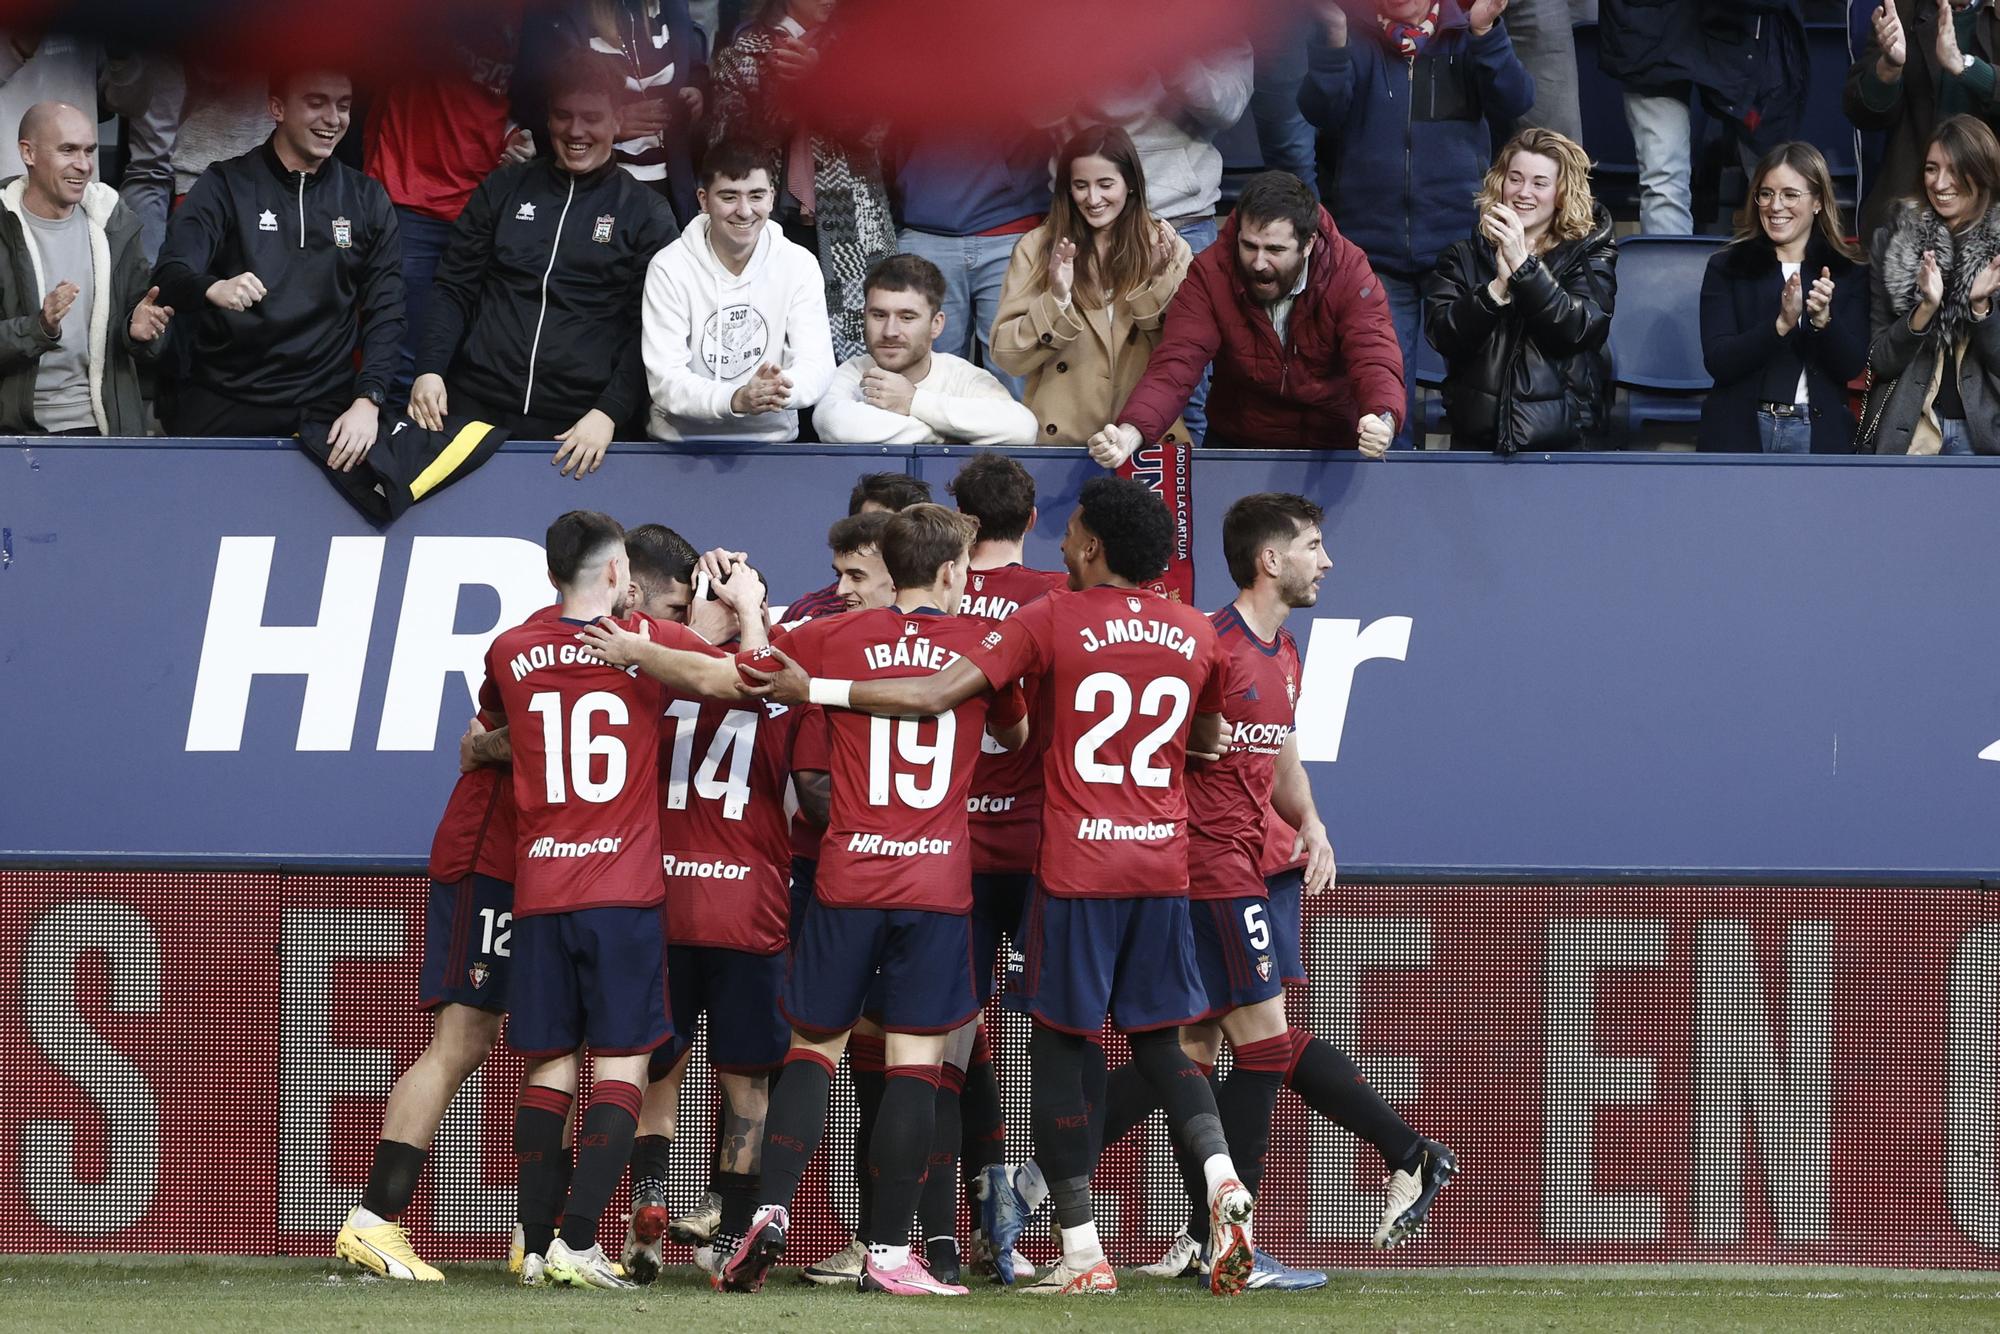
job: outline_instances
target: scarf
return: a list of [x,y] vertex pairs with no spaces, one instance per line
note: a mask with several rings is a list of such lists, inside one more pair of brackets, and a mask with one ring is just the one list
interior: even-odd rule
[[1423,19],[1415,25],[1406,24],[1378,13],[1378,22],[1401,56],[1407,59],[1416,56],[1424,44],[1436,33],[1439,21],[1440,3],[1434,1]]

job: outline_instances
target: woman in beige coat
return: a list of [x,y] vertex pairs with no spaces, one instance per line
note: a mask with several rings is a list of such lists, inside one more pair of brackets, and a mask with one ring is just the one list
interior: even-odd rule
[[[1165,312],[1186,274],[1192,256],[1187,242],[1145,208],[1145,185],[1138,154],[1126,132],[1113,126],[1085,130],[1064,145],[1057,159],[1057,190],[1048,220],[1016,243],[990,342],[996,363],[1008,373],[1025,378],[1024,403],[1037,414],[1039,444],[1078,446],[1113,419],[1142,375],[1160,333]],[[1185,426],[1177,420],[1165,440],[1186,440]]]

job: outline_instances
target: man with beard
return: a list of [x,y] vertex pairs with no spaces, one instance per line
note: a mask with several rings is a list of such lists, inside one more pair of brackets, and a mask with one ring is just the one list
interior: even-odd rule
[[1387,300],[1364,254],[1337,231],[1331,217],[1297,177],[1269,171],[1250,180],[1217,243],[1197,256],[1167,313],[1164,335],[1117,419],[1088,441],[1094,459],[1114,468],[1146,442],[1160,440],[1180,416],[1204,369],[1213,363],[1206,444],[1221,447],[1358,449],[1372,459],[1386,451],[1405,410],[1404,368]]
[[1033,441],[1037,419],[993,375],[958,356],[936,351],[932,345],[945,328],[945,278],[935,264],[921,256],[899,253],[877,263],[866,279],[863,334],[867,352],[842,364],[813,415],[822,440],[839,443],[896,444],[966,443],[986,446]]
[[678,234],[666,201],[619,169],[612,157],[621,87],[598,60],[583,54],[564,61],[550,84],[549,120],[550,156],[497,169],[473,192],[436,271],[430,316],[419,342],[408,415],[426,430],[442,430],[445,416],[468,414],[503,427],[517,438],[557,440],[556,460],[565,474],[580,477],[598,469],[614,436],[636,434],[646,399],[644,371],[637,340],[641,287],[650,258]]

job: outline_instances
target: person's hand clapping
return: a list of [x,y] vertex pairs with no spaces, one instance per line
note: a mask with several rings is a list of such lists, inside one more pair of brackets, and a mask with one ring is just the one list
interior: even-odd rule
[[767,362],[759,366],[749,379],[739,386],[731,398],[731,411],[740,416],[748,416],[785,410],[789,405],[792,383],[775,364]]
[[1077,247],[1075,242],[1065,237],[1057,239],[1049,250],[1047,268],[1049,290],[1058,305],[1068,306],[1073,298]]
[[[1892,81],[1899,76],[1907,60],[1907,41],[1894,0],[1884,0],[1871,16],[1871,28],[1874,41],[1879,51],[1878,74],[1883,72],[1880,67],[1887,67],[1888,73],[1884,75],[1884,81]],[[1943,26],[1949,31],[1951,25],[1947,23]]]
[[1805,303],[1806,316],[1814,329],[1824,329],[1831,320],[1831,303],[1835,295],[1835,284],[1829,268],[1824,266],[1806,294]]
[[1799,274],[1792,274],[1785,282],[1781,290],[1780,310],[1776,320],[1776,328],[1780,337],[1788,336],[1797,326],[1804,312],[1804,292]]

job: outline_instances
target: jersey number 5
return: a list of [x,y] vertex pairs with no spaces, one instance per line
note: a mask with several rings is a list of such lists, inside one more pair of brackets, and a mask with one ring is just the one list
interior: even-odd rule
[[[535,694],[529,701],[529,711],[542,716],[546,798],[548,805],[565,805],[567,798],[564,773],[567,766],[570,786],[581,801],[597,804],[609,803],[619,795],[625,783],[628,761],[625,745],[616,736],[591,736],[591,726],[596,715],[603,714],[609,726],[625,726],[630,719],[624,699],[603,690],[586,693],[575,701],[568,721],[569,745],[564,746],[561,694],[550,691]],[[604,756],[604,780],[592,782],[593,759]]]
[[[1101,760],[1099,752],[1133,720],[1134,698],[1131,684],[1123,677],[1110,672],[1097,672],[1085,678],[1078,686],[1075,707],[1079,714],[1095,713],[1100,698],[1110,697],[1110,711],[1077,740],[1073,754],[1076,771],[1084,782],[1115,785],[1124,783],[1128,766]],[[1130,749],[1130,781],[1142,788],[1168,788],[1172,777],[1170,769],[1152,762],[1186,720],[1191,702],[1190,686],[1179,677],[1158,677],[1147,682],[1137,702],[1139,716],[1161,718],[1159,725],[1148,732]]]

